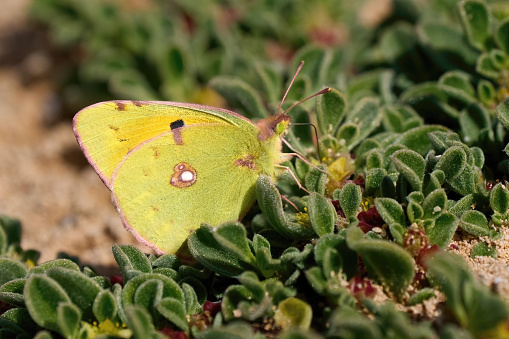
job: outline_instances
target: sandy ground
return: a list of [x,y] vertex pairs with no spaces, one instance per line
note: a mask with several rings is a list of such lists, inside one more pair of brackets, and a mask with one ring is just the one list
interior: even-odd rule
[[[51,68],[49,61],[38,47],[37,34],[26,29],[26,10],[29,0],[4,0],[5,7],[0,13],[0,213],[21,219],[23,226],[22,248],[27,249],[32,248],[42,252],[40,263],[55,258],[60,251],[80,257],[81,261],[91,265],[100,271],[114,264],[111,248],[113,243],[136,244],[133,236],[124,230],[110,200],[109,192],[82,156],[72,131],[69,119],[49,124],[55,110],[53,88],[46,75]],[[140,245],[141,250],[149,252],[147,248]]]

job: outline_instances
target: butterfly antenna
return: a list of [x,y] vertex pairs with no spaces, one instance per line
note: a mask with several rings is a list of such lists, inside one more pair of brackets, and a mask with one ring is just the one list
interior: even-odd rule
[[298,105],[314,97],[330,92],[332,89],[328,87],[300,101],[299,101],[291,106],[282,113],[281,115],[284,115],[293,108]]
[[304,61],[301,61],[290,83],[282,99],[276,112],[276,115],[278,115],[280,110],[281,110],[282,105],[284,102],[289,92],[289,91],[293,84],[297,76],[301,70],[304,64]]

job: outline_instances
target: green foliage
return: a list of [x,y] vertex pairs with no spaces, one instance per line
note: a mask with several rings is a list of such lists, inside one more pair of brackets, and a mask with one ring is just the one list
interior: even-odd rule
[[[501,1],[392,1],[392,12],[374,27],[358,25],[357,6],[339,1],[243,1],[155,2],[143,10],[131,10],[120,2],[40,0],[32,3],[32,16],[47,29],[58,49],[71,52],[79,48],[80,58],[63,72],[62,95],[66,106],[81,108],[91,100],[114,98],[177,100],[228,106],[255,120],[275,111],[294,70],[303,59],[306,63],[282,106],[282,110],[328,86],[332,90],[287,112],[294,124],[285,138],[308,162],[296,158],[285,162],[304,189],[289,174],[282,174],[277,186],[269,177],[260,176],[256,188],[257,203],[242,222],[228,221],[220,225],[202,225],[188,237],[187,247],[194,261],[184,265],[176,255],[147,256],[131,245],[113,245],[113,255],[122,273],[121,283],[115,283],[68,259],[57,259],[37,265],[38,252],[22,250],[20,221],[0,215],[0,337],[83,338],[99,336],[154,338],[174,333],[199,338],[258,338],[269,335],[285,338],[315,338],[318,334],[336,338],[459,338],[508,336],[505,324],[509,313],[502,299],[475,280],[461,259],[446,252],[455,234],[497,239],[509,222],[509,194],[504,180],[509,174],[507,134],[509,127],[509,5]],[[436,297],[438,289],[445,295],[448,316],[433,322],[415,322],[394,307],[395,301],[411,307]],[[469,256],[497,256],[496,245],[479,241]],[[378,305],[372,298],[377,293],[385,294],[390,301]],[[344,47],[337,36],[345,30],[352,37]],[[316,121],[317,134],[304,124]]]

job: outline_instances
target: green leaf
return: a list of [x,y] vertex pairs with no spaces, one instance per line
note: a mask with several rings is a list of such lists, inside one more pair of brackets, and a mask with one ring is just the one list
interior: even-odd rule
[[57,313],[57,308],[60,303],[70,303],[71,301],[61,286],[52,279],[46,276],[38,274],[34,274],[28,278],[25,287],[24,292],[26,300],[26,306],[33,320],[42,327],[55,331],[60,332],[60,330]]
[[317,98],[316,110],[318,125],[322,135],[329,134],[333,135],[339,125],[343,119],[346,113],[346,99],[339,91],[332,89],[331,91],[322,95]]
[[435,170],[440,170],[444,172],[445,176],[445,180],[451,180],[455,178],[462,173],[467,161],[467,156],[464,150],[459,146],[453,146],[448,149],[442,155],[435,166]]
[[116,318],[118,310],[118,307],[114,297],[113,293],[108,290],[101,290],[97,295],[94,301],[92,309],[94,315],[98,322],[101,323],[109,319],[113,322]]
[[323,195],[316,192],[312,192],[309,196],[308,204],[309,216],[311,224],[317,235],[320,236],[334,232],[335,225],[337,217],[336,211],[330,200],[326,198]]
[[133,68],[120,70],[112,74],[108,82],[109,87],[111,91],[115,96],[127,98],[134,100],[159,100],[161,99],[159,95],[151,86],[145,75],[139,71]]
[[227,339],[243,339],[252,338],[261,339],[254,336],[252,327],[248,324],[240,321],[236,321],[220,327],[210,328],[204,331],[193,334],[194,338],[199,339],[214,339],[218,338]]
[[131,245],[118,245],[114,244],[112,250],[115,260],[120,268],[125,279],[128,277],[128,271],[132,270],[136,270],[145,273],[152,273],[152,267],[146,255],[142,253],[139,249]]
[[326,186],[328,179],[327,174],[321,171],[325,171],[325,167],[323,165],[319,165],[318,168],[313,168],[309,171],[305,177],[305,184],[306,188],[310,191],[317,192],[323,194],[325,193]]
[[379,110],[376,99],[370,98],[363,98],[356,103],[346,118],[345,123],[353,123],[357,125],[359,129],[359,133],[354,140],[349,143],[348,147],[350,150],[360,142],[366,138],[374,130],[378,127],[381,121],[382,117],[381,111]]
[[499,120],[505,128],[509,130],[509,98],[507,99],[506,99],[497,106],[496,111]]
[[345,123],[341,124],[336,134],[336,139],[340,141],[344,139],[344,144],[348,146],[353,143],[357,140],[360,134],[360,130],[358,125],[354,123]]
[[348,221],[351,222],[357,219],[357,213],[362,201],[362,195],[361,188],[353,183],[347,183],[341,190],[339,194],[339,202],[340,206]]
[[319,238],[314,248],[314,256],[315,260],[318,265],[323,266],[324,264],[327,249],[333,249],[339,253],[342,259],[342,270],[344,274],[346,274],[347,278],[350,279],[355,275],[358,269],[358,257],[356,253],[347,246],[344,236],[337,234],[328,234]]
[[67,295],[74,304],[80,308],[84,321],[90,321],[93,319],[92,306],[95,299],[101,288],[90,278],[79,272],[73,270],[60,267],[55,267],[50,269],[46,272],[47,276],[51,278],[59,284],[65,291]]
[[477,94],[479,99],[484,106],[488,107],[493,106],[496,102],[496,92],[495,88],[491,82],[483,79],[479,81],[477,88]]
[[446,208],[447,202],[447,196],[444,189],[436,189],[427,195],[422,205],[424,212],[423,219],[435,219],[439,217]]
[[189,326],[186,318],[186,314],[183,303],[177,299],[171,298],[165,298],[157,305],[157,309],[161,315],[167,319],[180,329],[187,332],[189,330]]
[[464,29],[471,44],[473,46],[480,50],[485,50],[487,45],[487,41],[490,36],[490,22],[491,20],[489,10],[484,2],[476,0],[469,0],[465,1],[459,2],[459,9]]
[[81,315],[81,311],[77,306],[72,303],[65,303],[63,302],[58,304],[57,309],[57,316],[60,329],[60,333],[67,338],[76,338],[80,329]]
[[476,66],[476,71],[482,75],[488,78],[493,79],[498,79],[501,75],[499,70],[498,70],[491,57],[489,53],[484,53],[477,59]]
[[375,277],[391,290],[396,296],[401,297],[414,278],[414,261],[410,254],[404,249],[398,245],[384,240],[377,240],[365,238],[362,231],[358,228],[349,228],[346,239],[349,247],[358,253],[362,258],[370,275]]
[[449,212],[444,212],[435,220],[433,228],[431,230],[427,230],[426,232],[430,239],[430,244],[435,244],[442,249],[447,248],[451,241],[453,237],[458,226],[459,222],[458,218],[453,214]]
[[25,338],[21,335],[26,335],[27,338],[33,337],[39,327],[32,319],[26,308],[22,307],[17,308],[12,308],[5,311],[0,316],[0,328],[10,329],[16,332],[19,336],[15,338]]
[[509,190],[501,183],[499,183],[493,187],[490,193],[490,206],[493,210],[493,211],[497,212],[501,214],[507,214],[509,207]]
[[233,222],[224,223],[214,228],[212,233],[215,239],[226,251],[231,253],[238,258],[252,266],[256,266],[256,260],[251,250],[247,237],[245,228],[242,224]]
[[14,279],[0,286],[0,300],[12,305],[17,306],[24,307],[25,305],[23,292],[26,281],[25,279]]
[[425,161],[423,157],[418,153],[414,151],[410,150],[400,150],[393,153],[391,159],[393,163],[397,169],[404,177],[410,184],[413,190],[417,191],[421,191],[424,177]]
[[172,254],[166,254],[159,257],[152,262],[152,266],[156,268],[170,268],[176,270],[182,265],[181,261],[180,260],[176,255]]
[[17,261],[11,259],[5,258],[0,258],[0,272],[3,272],[0,276],[0,286],[7,282],[20,278],[24,278],[27,274],[27,270],[24,265]]
[[495,259],[498,257],[498,254],[495,246],[491,246],[484,242],[480,242],[476,244],[472,247],[472,249],[470,255],[471,258],[474,258],[478,256],[486,256],[491,257]]
[[444,132],[448,131],[446,127],[439,125],[426,125],[414,128],[413,128],[405,132],[398,137],[394,142],[405,146],[409,149],[414,151],[418,153],[422,156],[426,155],[432,148],[431,142],[428,136],[429,133],[436,132]]
[[386,170],[383,168],[373,168],[373,169],[367,171],[365,182],[366,193],[369,197],[375,194],[382,183],[384,178],[387,174]]
[[395,224],[406,225],[404,212],[402,207],[396,200],[389,198],[375,198],[375,205],[376,209],[382,218],[389,226]]
[[493,329],[498,325],[505,322],[509,313],[505,304],[498,296],[490,291],[488,287],[481,284],[477,281],[464,261],[457,255],[446,253],[441,253],[428,260],[428,273],[432,284],[438,287],[445,294],[447,304],[461,326],[467,329],[475,337],[480,337],[480,334],[488,330]]
[[55,259],[43,263],[30,269],[28,273],[28,277],[34,274],[40,274],[45,272],[50,269],[55,267],[59,267],[73,270],[79,272],[80,270],[78,265],[72,261],[68,259]]
[[123,306],[134,304],[136,300],[141,301],[142,296],[137,294],[139,289],[141,285],[150,280],[161,281],[163,285],[162,293],[161,298],[165,298],[170,297],[177,300],[182,304],[184,303],[184,295],[182,290],[176,282],[169,278],[160,274],[153,273],[149,274],[143,274],[135,277],[127,282],[124,287],[122,291],[122,304]]
[[[200,313],[201,309],[201,307],[197,294],[192,286],[186,283],[182,283],[182,289],[184,294],[185,304],[185,311],[186,315],[191,315]],[[205,298],[206,296],[206,290],[205,292]]]
[[[290,221],[284,212],[281,199],[281,196],[279,192],[268,176],[260,175],[257,181],[256,189],[258,205],[271,225],[279,234],[292,239],[309,239],[315,235],[313,228],[306,225]],[[325,190],[325,185],[327,176],[321,172],[317,171],[325,179],[323,183]]]
[[241,80],[235,78],[223,76],[217,76],[209,82],[209,85],[225,98],[232,106],[237,107],[249,118],[261,118],[266,117],[267,114],[260,97],[252,86]]
[[383,161],[382,157],[379,152],[373,151],[374,152],[369,152],[368,156],[366,158],[366,168],[368,171],[375,168],[379,168],[383,167]]
[[235,276],[248,269],[253,269],[250,265],[244,262],[230,252],[227,251],[218,243],[213,234],[214,230],[210,225],[202,224],[200,228],[194,231],[188,238],[187,244],[192,255],[200,264],[214,272],[231,277]]
[[150,315],[147,310],[139,306],[133,305],[125,305],[125,311],[128,328],[133,331],[133,338],[138,339],[157,338],[156,333],[157,333],[154,327],[153,321]]
[[323,256],[323,273],[325,277],[329,277],[334,276],[341,272],[342,266],[342,257],[335,248],[327,247]]
[[418,304],[422,304],[423,302],[424,301],[432,298],[435,297],[435,290],[432,288],[422,288],[422,289],[413,294],[408,300],[407,303],[408,306],[413,306]]
[[488,221],[483,213],[475,210],[470,210],[463,213],[460,220],[460,227],[467,232],[475,236],[490,236],[492,232],[488,224]]
[[472,208],[476,203],[476,199],[474,194],[468,194],[455,203],[452,207],[449,208],[449,212],[453,213],[455,216],[460,217],[465,212],[472,209]]
[[152,279],[148,279],[140,284],[136,289],[135,293],[133,298],[134,304],[141,306],[148,310],[151,315],[154,319],[157,319],[157,314],[155,308],[158,303],[162,300],[163,292],[164,288],[162,280]]
[[278,306],[274,315],[275,322],[285,331],[292,328],[297,328],[305,330],[309,329],[313,315],[312,309],[310,305],[303,301],[299,299],[292,297],[280,302]]
[[509,19],[507,19],[499,25],[496,31],[495,35],[495,39],[499,47],[504,51],[506,55],[509,55]]
[[471,103],[476,102],[475,91],[470,81],[468,74],[460,71],[449,71],[441,76],[438,83],[439,88],[445,92],[450,96],[464,103]]
[[327,287],[327,283],[323,276],[322,270],[319,267],[315,266],[305,271],[305,275],[307,280],[309,284],[316,293],[320,294],[324,294],[325,291]]
[[263,93],[268,102],[276,102],[280,100],[279,93],[282,86],[281,78],[274,68],[270,65],[266,65],[259,62],[255,62],[254,67],[260,83],[263,90]]

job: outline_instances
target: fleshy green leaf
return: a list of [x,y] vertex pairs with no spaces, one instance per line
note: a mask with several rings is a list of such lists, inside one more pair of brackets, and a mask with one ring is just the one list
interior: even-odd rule
[[151,265],[146,255],[142,253],[139,249],[131,245],[113,245],[112,250],[116,261],[121,270],[125,279],[128,275],[128,271],[132,270],[136,270],[145,273],[151,273],[152,269]]
[[413,190],[418,191],[422,190],[423,178],[424,180],[425,161],[422,156],[418,153],[414,151],[410,150],[400,150],[395,152],[391,157],[392,161],[398,170],[405,178],[410,184]]
[[405,220],[404,212],[402,207],[396,200],[389,198],[378,198],[374,200],[376,209],[382,218],[389,226],[393,224],[406,225]]
[[424,211],[423,219],[428,219],[430,218],[435,219],[439,217],[445,209],[447,204],[447,195],[443,189],[437,189],[428,194],[425,199],[422,206]]
[[316,192],[312,192],[309,196],[308,204],[309,216],[311,224],[317,235],[320,236],[325,235],[323,234],[333,233],[337,215],[336,211],[330,200],[326,198],[323,195]]
[[184,331],[189,331],[189,326],[186,318],[186,314],[184,304],[180,301],[176,299],[172,298],[165,298],[157,305],[157,309],[161,315],[162,315],[180,329]]
[[459,9],[463,25],[470,43],[473,46],[480,50],[485,50],[487,41],[490,35],[490,22],[491,20],[489,10],[484,2],[476,0],[468,0],[466,1],[459,2]]
[[433,228],[431,230],[427,230],[426,232],[430,239],[430,243],[438,246],[443,249],[447,247],[450,243],[453,237],[458,226],[459,222],[458,218],[453,214],[448,212],[444,212],[435,220]]
[[473,246],[470,255],[470,257],[475,258],[473,257],[482,256],[487,256],[491,257],[495,259],[498,257],[498,254],[495,246],[491,246],[487,244],[484,242],[479,242]]
[[299,299],[295,298],[289,298],[279,303],[279,304],[275,313],[274,317],[276,324],[280,326],[284,331],[293,328],[297,328],[306,330],[310,327],[313,314],[311,306],[305,302]]
[[236,276],[246,270],[252,268],[249,264],[245,263],[232,253],[225,250],[216,240],[213,235],[214,230],[210,225],[202,224],[200,228],[194,231],[188,238],[188,246],[191,253],[198,262],[212,271],[231,277]]
[[359,253],[370,274],[378,279],[396,295],[401,297],[414,278],[414,261],[410,254],[401,247],[393,243],[383,240],[377,240],[365,238],[363,232],[358,228],[350,228],[347,234],[347,243],[350,248]]
[[460,220],[460,227],[467,232],[475,236],[489,236],[492,232],[488,224],[488,220],[484,214],[478,211],[474,210],[470,210],[463,213]]
[[252,86],[245,82],[239,79],[222,76],[218,76],[210,81],[209,85],[225,98],[232,106],[239,107],[244,112],[247,117],[251,118],[255,117],[262,118],[266,116],[266,111],[260,97]]
[[501,23],[499,27],[497,28],[495,36],[495,39],[499,47],[504,51],[506,55],[509,55],[509,19],[506,19],[505,21]]
[[112,320],[112,321],[116,319],[118,308],[117,304],[114,297],[113,293],[108,290],[104,290],[99,292],[96,297],[93,304],[92,310],[95,317],[99,322],[103,322],[108,319]]
[[60,329],[60,333],[67,338],[76,338],[80,328],[81,316],[81,311],[77,306],[72,303],[68,303],[60,302],[57,307],[57,316]]
[[317,102],[316,110],[317,114],[318,125],[320,129],[322,135],[327,134],[333,135],[337,128],[337,127],[344,117],[346,112],[346,100],[342,94],[338,90],[332,89],[331,91],[322,95],[318,97]]
[[83,316],[83,320],[88,321],[93,320],[92,306],[95,299],[101,288],[90,278],[79,272],[73,270],[60,267],[55,267],[48,270],[46,274],[60,285],[65,291],[67,295],[75,305],[79,307]]
[[50,269],[55,267],[59,267],[73,270],[79,272],[80,270],[78,265],[72,261],[68,259],[55,259],[43,263],[30,269],[28,273],[28,277],[34,274],[38,274],[43,273]]
[[[299,223],[288,220],[287,216],[284,212],[280,194],[276,187],[272,184],[271,180],[268,176],[260,175],[257,181],[256,189],[258,205],[259,205],[263,213],[273,228],[282,235],[294,239],[302,239],[311,238],[315,233],[312,227]],[[325,185],[327,176],[319,171],[318,172],[321,178],[323,174],[324,181],[323,184],[323,190],[325,190]],[[312,169],[309,173],[313,171]]]
[[496,212],[503,214],[507,214],[509,207],[509,190],[505,186],[499,183],[493,187],[490,193],[490,207]]
[[252,266],[256,266],[256,261],[249,245],[245,229],[243,225],[239,223],[235,223],[225,223],[218,226],[213,229],[213,235],[216,240],[226,251],[230,252],[241,260]]
[[71,301],[61,286],[52,279],[46,276],[38,274],[34,274],[28,278],[25,287],[24,292],[26,300],[26,306],[33,320],[39,325],[45,328],[55,331],[60,332],[59,323],[57,313],[57,308],[60,303],[70,303]]
[[353,183],[347,183],[341,190],[339,194],[339,202],[340,206],[346,217],[349,222],[356,220],[357,213],[361,203],[362,195],[361,188]]
[[11,259],[5,258],[0,258],[0,272],[3,272],[0,276],[0,286],[9,281],[20,278],[24,278],[26,276],[27,270],[24,265],[17,261]]

